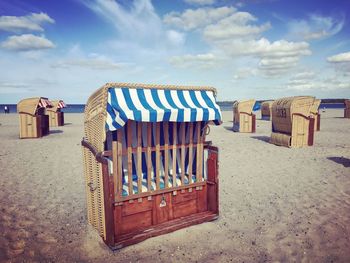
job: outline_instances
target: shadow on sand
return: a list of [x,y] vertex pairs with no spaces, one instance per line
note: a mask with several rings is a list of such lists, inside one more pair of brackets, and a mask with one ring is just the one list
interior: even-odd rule
[[341,164],[345,167],[350,167],[350,159],[342,157],[327,157],[327,159],[328,159],[335,162],[339,164]]
[[61,130],[50,130],[50,134],[54,134],[63,133],[63,131]]
[[268,142],[269,144],[270,138],[269,136],[252,136],[251,138],[258,140],[265,141],[263,142]]
[[233,127],[231,126],[224,126],[225,129],[231,131],[233,131]]

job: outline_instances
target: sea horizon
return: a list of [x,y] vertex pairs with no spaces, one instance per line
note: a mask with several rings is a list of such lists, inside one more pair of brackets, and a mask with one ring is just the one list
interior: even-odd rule
[[[61,110],[65,113],[83,113],[86,104],[83,104],[75,103],[73,104],[67,104],[66,103],[67,107]],[[322,109],[343,109],[345,108],[344,103],[336,102],[329,102],[325,103],[321,103],[319,108]],[[234,101],[217,101],[217,103],[220,107],[221,111],[231,111],[232,109],[232,105]],[[13,113],[17,113],[17,104],[0,104],[0,113],[4,113],[4,106],[8,106],[10,110],[10,114]],[[260,103],[267,100],[257,100],[254,106],[254,111],[260,110]],[[329,100],[333,100],[331,99],[326,99]],[[340,99],[335,99],[338,100]]]

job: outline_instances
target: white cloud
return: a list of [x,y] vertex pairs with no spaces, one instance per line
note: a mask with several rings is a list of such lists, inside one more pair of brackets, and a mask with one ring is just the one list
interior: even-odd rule
[[340,77],[336,72],[332,74],[327,73],[322,71],[317,74],[313,71],[309,70],[305,70],[307,71],[297,73],[291,77],[285,86],[289,90],[293,90],[301,92],[305,91],[310,92],[314,92],[324,91],[333,92],[336,90],[342,90],[350,88],[350,78],[346,77]]
[[307,19],[297,20],[293,20],[288,23],[289,33],[292,38],[308,40],[312,40],[325,38],[336,34],[341,31],[344,25],[344,17],[340,15],[336,18],[332,17],[322,16],[315,14],[311,14]]
[[210,5],[215,3],[215,0],[184,0],[186,3],[194,5]]
[[350,52],[344,52],[346,53],[342,53],[328,57],[327,60],[328,62],[335,63],[350,62]]
[[65,68],[78,67],[95,70],[112,70],[119,69],[124,65],[121,63],[117,63],[103,56],[97,55],[98,54],[93,54],[88,57],[73,58],[60,61],[51,65],[54,68]]
[[185,40],[185,37],[183,33],[178,32],[174,30],[169,30],[167,31],[166,32],[167,37],[169,41],[169,42],[175,45],[180,45],[184,44]]
[[255,68],[245,67],[243,68],[241,68],[236,71],[233,77],[235,79],[233,80],[245,79],[252,76],[256,76],[258,73],[256,69]]
[[208,8],[188,9],[181,13],[175,12],[171,12],[165,15],[163,19],[164,23],[170,26],[173,26],[187,31],[192,30],[203,27],[219,20],[235,12],[236,9],[233,7],[228,7],[224,7],[214,8]]
[[258,35],[267,30],[272,26],[268,22],[259,26],[254,25],[250,25],[247,23],[252,22],[258,20],[254,16],[249,13],[245,12],[238,12],[233,14],[228,17],[222,19],[215,24],[208,25],[204,30],[203,34],[205,38],[209,41],[213,41],[230,39],[240,37],[250,37],[256,35]]
[[17,33],[23,31],[38,31],[43,32],[44,30],[42,26],[41,25],[45,23],[55,23],[55,21],[45,13],[40,12],[42,13],[31,13],[30,15],[17,17],[18,16],[0,16],[0,30]]
[[[212,47],[215,53],[223,53],[232,57],[254,57],[260,59],[257,67],[263,75],[270,76],[278,76],[288,72],[289,69],[296,67],[301,57],[311,54],[308,42],[291,42],[283,39],[272,42],[265,38],[261,37],[262,33],[271,28],[270,22],[258,23],[258,19],[250,13],[237,11],[234,7],[221,7],[219,8],[199,8],[194,10],[188,9],[181,13],[173,12],[164,16],[164,22],[169,25],[188,31],[193,30],[197,30],[202,36]],[[236,79],[240,77],[238,74]]]
[[162,37],[163,33],[161,20],[156,13],[150,0],[135,0],[130,3],[130,7],[127,8],[115,1],[80,1],[101,17],[113,25],[117,29],[120,34],[120,38],[126,39],[130,39],[133,41],[138,41],[153,42]]
[[50,49],[55,47],[55,46],[51,41],[47,39],[43,36],[37,36],[30,34],[22,34],[24,35],[15,36],[11,36],[1,43],[0,45],[2,48],[14,51],[30,51],[37,50]]
[[197,68],[206,69],[214,67],[219,60],[214,54],[210,53],[205,53],[207,54],[201,54],[193,55],[189,54],[181,56],[173,56],[169,61],[173,66],[181,68]]

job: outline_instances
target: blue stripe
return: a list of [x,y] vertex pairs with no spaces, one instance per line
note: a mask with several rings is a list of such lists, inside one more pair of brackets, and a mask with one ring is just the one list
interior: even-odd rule
[[203,108],[200,104],[196,97],[195,92],[196,91],[190,91],[190,95],[193,102],[198,108],[202,108],[203,110],[203,115],[202,119],[203,121],[207,121],[209,118],[209,110],[207,108]]
[[126,88],[123,88],[121,89],[125,99],[127,105],[129,109],[131,109],[133,112],[135,122],[136,121],[142,121],[142,115],[140,110],[138,110],[134,104],[130,94],[130,89]]
[[196,113],[197,113],[196,109],[191,108],[187,103],[184,96],[184,91],[180,90],[178,90],[177,93],[181,103],[183,105],[187,108],[191,109],[190,114],[190,120],[191,122],[196,121]]
[[[122,120],[126,123],[128,119],[124,112],[121,108],[116,97],[115,90],[113,89],[109,89],[109,93],[111,98],[111,104],[110,106],[114,109],[119,112],[119,115]],[[113,115],[114,115],[112,119],[115,120],[115,114],[113,110]],[[108,109],[109,102],[108,104],[107,102],[107,111],[110,112]],[[117,130],[119,128],[115,126],[114,126]],[[120,126],[122,126],[122,124],[117,125]]]
[[[108,102],[107,104],[107,111],[112,120],[112,124],[111,122],[112,127],[108,127],[108,130],[114,130],[122,128],[123,126],[115,121],[116,117],[116,115],[112,107]],[[106,125],[108,126],[107,123]]]
[[177,122],[183,122],[184,118],[184,109],[181,109],[177,107],[173,100],[171,96],[171,94],[170,90],[164,90],[165,96],[167,100],[167,101],[174,110],[175,108],[178,112],[177,118]]
[[215,107],[208,95],[206,91],[201,91],[202,96],[205,101],[207,105],[215,111],[215,120],[219,120],[221,119],[220,116],[218,109]]
[[[129,118],[140,122],[145,121],[142,117],[143,110],[136,107],[135,98],[131,96],[130,88],[126,87],[120,88],[111,88],[108,90],[111,102],[107,104],[106,109],[107,113],[111,119],[110,123],[106,123],[106,130],[116,130],[122,128],[128,120],[126,113],[128,111],[132,111],[132,116]],[[144,89],[137,89],[136,93],[141,104],[144,109],[148,111],[150,122],[156,122],[160,108],[164,113],[163,118],[159,121],[169,121],[172,114],[177,112],[177,122],[183,122],[185,121],[185,109],[177,107],[171,95],[172,90],[164,90],[165,99],[170,108],[167,108],[162,102],[159,95],[160,90],[154,89],[150,90],[151,95],[154,102],[157,107],[153,108],[147,101]],[[220,124],[221,118],[220,109],[215,107],[216,105],[215,101],[211,101],[208,91],[200,91],[199,95],[206,105],[201,106],[195,94],[196,91],[190,90],[192,91],[175,90],[177,96],[180,104],[179,106],[190,110],[190,115],[186,120],[192,122],[196,121],[198,114],[198,108],[202,109],[203,113],[203,117],[198,121],[209,121],[209,112],[210,108],[214,110],[215,116],[213,120],[216,124]],[[120,106],[119,98],[116,95],[116,89],[120,89],[126,103],[126,107],[125,109]],[[191,103],[185,99],[184,92],[188,92]],[[118,122],[117,117],[118,113],[120,118],[124,122]],[[190,107],[189,103],[194,105],[195,109]]]
[[157,111],[150,106],[147,101],[145,96],[144,91],[143,89],[137,89],[137,94],[140,102],[143,106],[143,107],[149,111],[150,117],[149,115],[150,122],[156,122],[157,120]]
[[163,121],[169,121],[171,116],[171,110],[167,108],[161,103],[158,92],[160,90],[152,89],[151,90],[152,97],[156,105],[160,108],[164,110],[164,114]]

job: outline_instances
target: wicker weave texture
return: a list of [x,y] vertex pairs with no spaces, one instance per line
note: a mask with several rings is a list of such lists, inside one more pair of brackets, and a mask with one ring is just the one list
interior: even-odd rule
[[34,115],[35,115],[37,108],[37,107],[39,103],[41,98],[39,97],[35,97],[33,98],[28,98],[24,99],[19,102],[18,101],[17,108],[17,112],[20,113],[20,112],[27,113]]
[[54,111],[46,111],[46,113],[49,117],[49,126],[52,127],[57,127],[58,125],[58,120],[57,113]]
[[21,113],[19,114],[20,138],[35,138],[39,137],[38,132],[37,125],[38,127],[38,121],[37,117],[26,113]]
[[344,102],[345,106],[344,113],[344,117],[346,118],[350,118],[350,100],[348,99],[347,98]]
[[234,126],[238,124],[239,124],[239,132],[252,132],[252,116],[245,114],[246,113],[251,114],[255,103],[255,100],[251,99],[253,100],[249,100],[240,102],[236,101],[233,105],[233,109],[234,119],[233,117]]
[[311,117],[312,115],[315,120],[314,125],[314,130],[317,131],[318,129],[318,118],[320,118],[319,111],[319,107],[321,103],[321,100],[319,99],[315,99],[313,105],[311,107],[310,111]]
[[291,134],[292,132],[292,115],[296,113],[306,115],[304,116],[309,116],[311,107],[314,101],[314,97],[304,97],[298,96],[300,97],[292,97],[282,98],[275,101],[272,106],[272,120],[273,126],[275,131],[280,132]]
[[267,116],[267,117],[271,116],[271,112],[273,101],[264,101],[261,105],[261,115],[263,116]]
[[47,108],[46,109],[47,114],[49,115],[48,113],[51,112],[57,112],[59,103],[61,101],[57,100],[51,100],[52,106],[53,107]]
[[[162,89],[198,90],[208,90],[213,91],[216,95],[216,90],[211,87],[178,86],[170,85],[131,84],[131,83],[108,83],[96,91],[90,96],[85,107],[84,116],[84,130],[85,138],[96,150],[98,152],[104,151],[106,136],[105,126],[107,114],[106,110],[107,106],[108,92],[109,88],[119,88]],[[106,237],[104,206],[104,198],[102,174],[102,168],[101,164],[97,162],[95,157],[90,151],[83,147],[84,168],[87,198],[88,218],[90,224],[99,231],[100,235],[104,238]]]
[[[285,134],[278,136],[274,133],[271,138],[271,142],[275,144],[290,147],[302,147],[308,145],[309,131],[309,119],[311,107],[314,102],[314,97],[289,97],[287,98],[283,98],[275,101],[272,106],[272,118],[273,132],[276,133]],[[290,136],[290,140],[286,137],[283,135]]]

